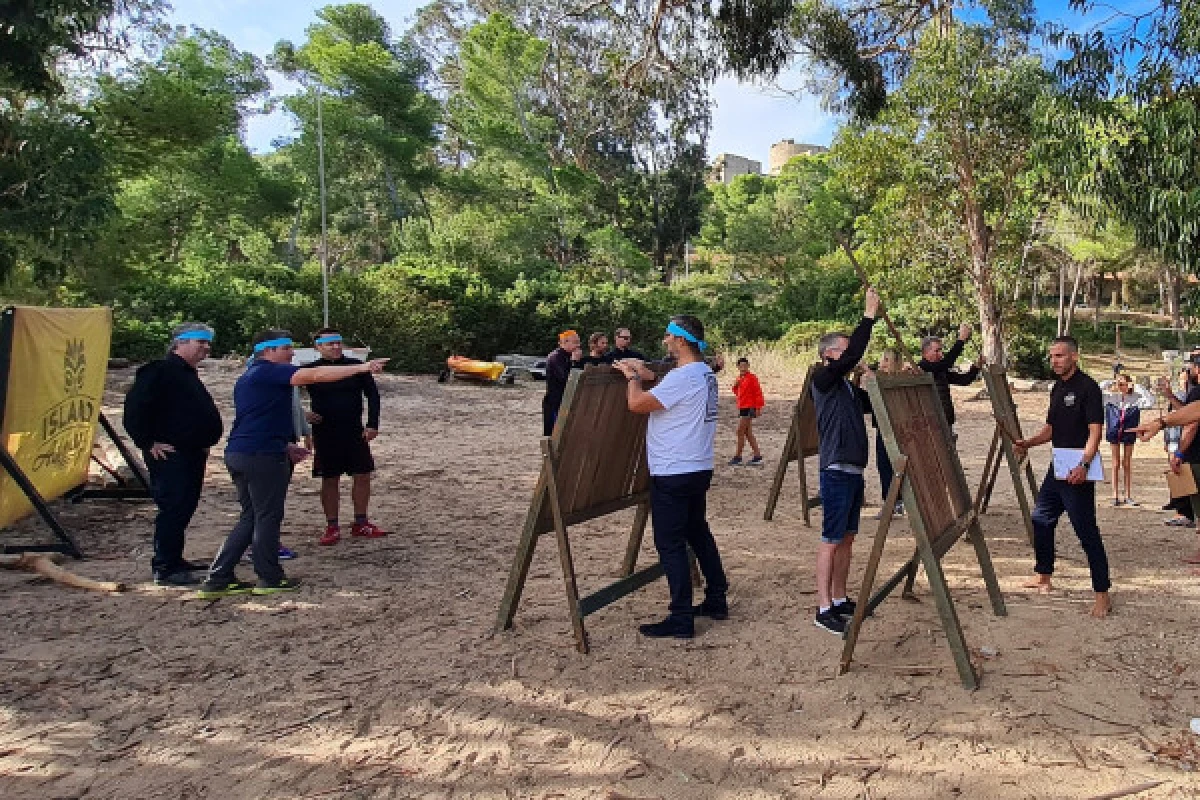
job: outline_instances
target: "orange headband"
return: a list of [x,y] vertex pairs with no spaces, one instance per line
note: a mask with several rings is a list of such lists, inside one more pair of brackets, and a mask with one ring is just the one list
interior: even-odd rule
[[564,341],[570,337],[578,335],[576,331],[569,329],[562,332],[558,335],[558,339],[560,343]]

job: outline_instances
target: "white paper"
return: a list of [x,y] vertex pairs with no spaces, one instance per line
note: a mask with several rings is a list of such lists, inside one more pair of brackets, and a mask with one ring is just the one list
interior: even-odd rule
[[[1053,463],[1055,477],[1060,480],[1065,480],[1070,472],[1081,464],[1085,449],[1061,448],[1053,448]],[[1102,482],[1104,479],[1103,462],[1098,452],[1091,462],[1086,478],[1089,481]]]

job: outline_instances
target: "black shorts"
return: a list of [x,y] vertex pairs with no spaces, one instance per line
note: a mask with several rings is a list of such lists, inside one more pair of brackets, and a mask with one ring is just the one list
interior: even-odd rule
[[752,408],[743,408],[739,410],[739,416],[742,417],[754,418],[758,416],[758,409]]
[[314,458],[313,463],[313,477],[333,478],[345,475],[369,474],[376,470],[369,445],[363,438],[363,429],[333,429],[321,432],[321,425],[314,425],[313,430]]

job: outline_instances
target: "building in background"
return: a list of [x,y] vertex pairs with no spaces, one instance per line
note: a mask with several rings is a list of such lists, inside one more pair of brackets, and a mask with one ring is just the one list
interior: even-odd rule
[[714,160],[710,175],[710,181],[719,183],[730,184],[735,177],[742,175],[751,174],[758,175],[762,174],[762,166],[761,162],[746,158],[735,154],[721,153]]
[[797,143],[792,139],[784,139],[770,146],[768,165],[768,174],[772,176],[778,176],[786,163],[793,157],[803,155],[815,155],[828,152],[827,148],[822,146],[802,143]]

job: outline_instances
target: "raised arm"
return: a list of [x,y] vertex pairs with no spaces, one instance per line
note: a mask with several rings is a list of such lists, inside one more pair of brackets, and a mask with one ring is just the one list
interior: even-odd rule
[[292,386],[299,386],[317,383],[334,382],[362,374],[377,374],[382,371],[389,359],[374,359],[363,364],[340,366],[323,366],[301,369],[297,370],[292,376],[290,381]]

